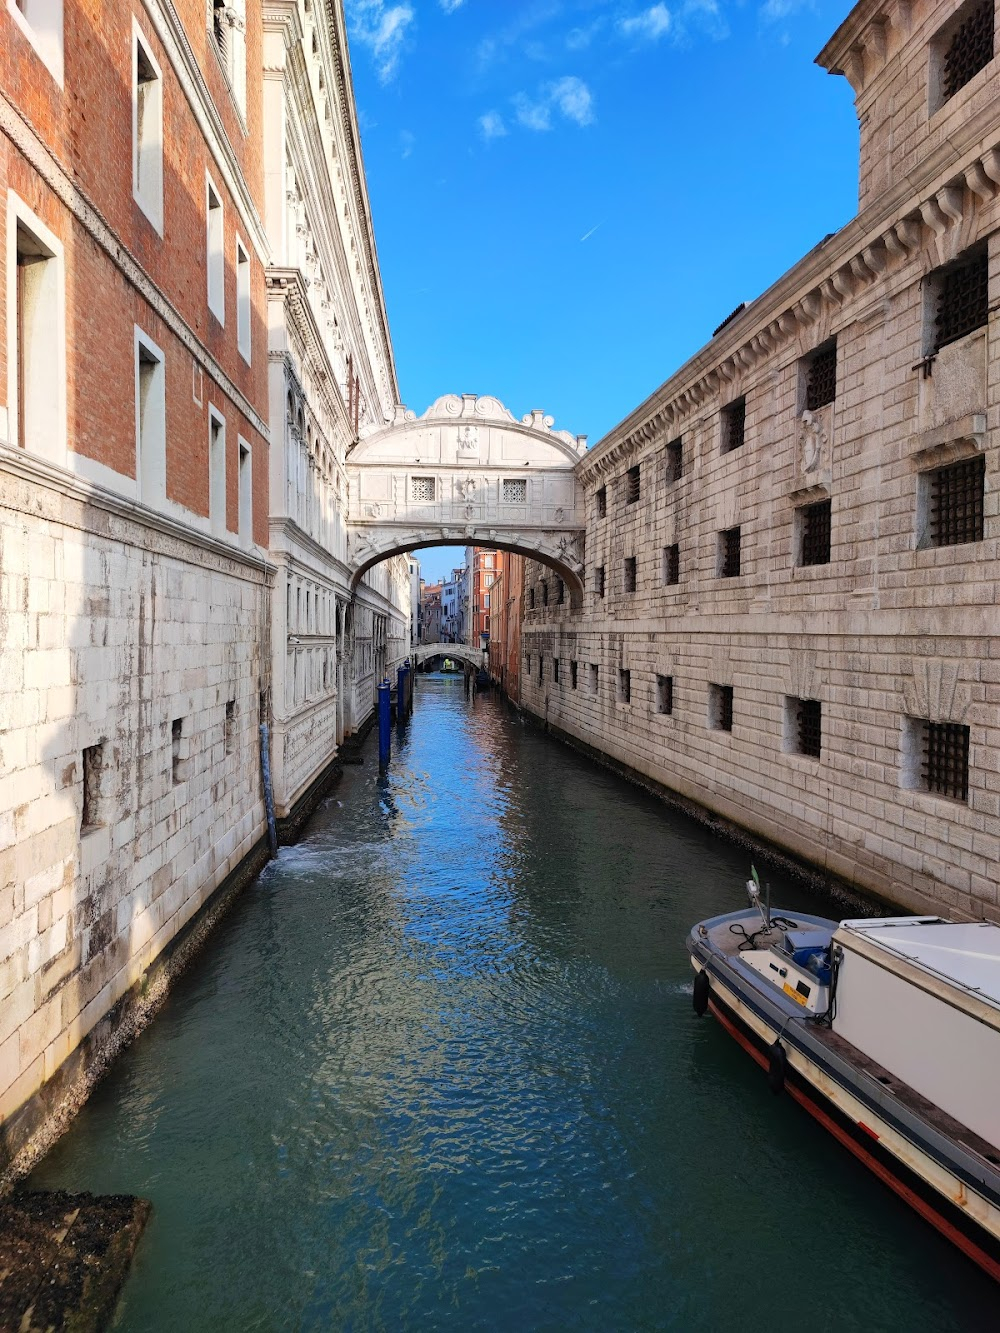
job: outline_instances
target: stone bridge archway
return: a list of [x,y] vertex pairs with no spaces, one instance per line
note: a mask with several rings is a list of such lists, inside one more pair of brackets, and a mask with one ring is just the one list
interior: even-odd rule
[[437,657],[445,657],[466,663],[475,668],[483,667],[487,659],[486,651],[469,644],[436,642],[429,644],[420,643],[413,649],[412,656],[415,667]]
[[400,405],[391,423],[368,431],[349,455],[348,555],[353,588],[368,569],[393,554],[436,545],[470,545],[511,550],[551,566],[564,579],[572,607],[582,606],[584,558],[584,498],[574,469],[586,450],[586,437],[553,430],[553,419],[536,410],[518,421],[497,398],[449,394],[438,400],[420,417]]

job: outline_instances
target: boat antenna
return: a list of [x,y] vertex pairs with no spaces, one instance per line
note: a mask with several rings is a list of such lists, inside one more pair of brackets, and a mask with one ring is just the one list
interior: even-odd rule
[[767,896],[768,901],[766,907],[761,901],[761,886],[759,876],[755,867],[751,864],[751,879],[747,881],[746,888],[750,903],[760,914],[765,930],[771,930],[769,902],[769,885]]

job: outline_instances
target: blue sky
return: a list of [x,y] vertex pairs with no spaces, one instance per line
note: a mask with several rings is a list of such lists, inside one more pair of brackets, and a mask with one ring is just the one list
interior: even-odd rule
[[[754,298],[826,234],[844,225],[857,209],[857,128],[849,85],[814,66],[814,57],[852,7],[846,0],[345,0],[368,183],[402,396],[419,413],[444,392],[494,393],[518,415],[543,407],[561,427],[599,439],[711,337],[712,330],[741,300]],[[419,553],[425,569],[435,576],[459,557],[457,551]]]

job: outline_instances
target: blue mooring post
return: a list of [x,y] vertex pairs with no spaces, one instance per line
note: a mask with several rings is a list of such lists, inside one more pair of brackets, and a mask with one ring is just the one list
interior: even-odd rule
[[407,677],[407,668],[403,666],[398,668],[397,675],[397,725],[403,726],[408,716],[406,697]]
[[391,687],[387,680],[378,685],[379,762],[381,771],[388,767],[391,751]]

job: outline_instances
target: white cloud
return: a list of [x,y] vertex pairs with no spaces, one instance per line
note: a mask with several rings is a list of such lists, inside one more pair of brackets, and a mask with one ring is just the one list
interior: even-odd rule
[[788,17],[804,7],[808,0],[766,0],[760,9],[760,17],[766,22],[776,22]]
[[533,101],[523,92],[515,95],[513,101],[518,122],[522,127],[535,131],[546,131],[551,129],[551,110],[547,100]]
[[400,132],[399,138],[402,159],[406,159],[410,157],[416,142],[416,136],[410,131],[405,129]]
[[439,0],[440,6],[445,13],[449,14],[454,12],[463,5],[464,0]]
[[580,79],[574,76],[567,76],[550,85],[548,90],[552,100],[564,116],[582,127],[590,124],[594,121],[593,98],[588,86]]
[[505,136],[509,133],[501,115],[495,111],[489,111],[479,118],[478,122],[482,135],[487,141]]
[[415,13],[409,3],[386,5],[385,0],[347,0],[347,11],[353,37],[372,52],[380,82],[389,83],[396,75],[409,27],[415,18]]
[[652,41],[658,40],[670,30],[672,21],[670,11],[664,3],[657,3],[639,14],[620,20],[619,26],[622,33],[626,36]]

